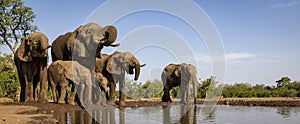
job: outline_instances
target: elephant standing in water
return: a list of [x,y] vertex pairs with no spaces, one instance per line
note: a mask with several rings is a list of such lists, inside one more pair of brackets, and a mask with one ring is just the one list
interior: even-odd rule
[[[20,45],[17,50],[14,56],[14,61],[16,65],[21,86],[20,101],[23,102],[38,100],[40,102],[48,102],[47,97],[47,67],[48,53],[48,49],[50,46],[48,43],[48,39],[46,35],[40,32],[35,32],[22,40]],[[40,84],[40,95],[38,99],[38,92],[37,88],[39,82]]]
[[[91,92],[89,92],[89,89],[91,89],[92,83],[92,77],[90,71],[86,68],[75,61],[67,61],[57,60],[50,65],[48,69],[48,74],[49,86],[51,86],[54,102],[63,103],[65,103],[66,92],[69,85],[72,85],[72,92],[69,100],[69,104],[74,105],[75,105],[75,102],[74,102],[77,90],[77,88],[75,88],[75,85],[78,86],[83,84],[85,88],[81,93],[83,98],[84,102],[88,102],[88,98],[92,97],[91,96]],[[107,90],[107,79],[100,73],[96,73],[96,75],[94,75],[100,86]],[[56,89],[58,89],[60,95],[58,100],[57,102]]]
[[189,83],[192,83],[193,85],[193,91],[194,102],[196,102],[197,89],[197,85],[198,83],[196,75],[197,73],[196,69],[193,65],[184,63],[180,64],[170,64],[164,68],[163,73],[162,71],[161,78],[163,83],[164,89],[163,87],[164,93],[164,94],[162,98],[162,102],[172,102],[169,92],[173,87],[180,86],[181,102],[182,103],[186,104],[188,101],[190,93]]
[[[119,88],[120,92],[119,103],[120,106],[125,106],[125,96],[124,92],[125,84],[125,72],[131,75],[135,73],[134,80],[138,80],[140,73],[140,67],[146,66],[144,65],[146,64],[140,65],[140,61],[129,52],[120,52],[116,51],[111,55],[103,54],[101,59],[97,58],[96,59],[96,74],[97,72],[101,73],[107,78],[110,91],[109,101],[113,106],[115,103],[115,99],[116,83],[119,83]],[[108,94],[106,91],[106,96],[108,96]]]

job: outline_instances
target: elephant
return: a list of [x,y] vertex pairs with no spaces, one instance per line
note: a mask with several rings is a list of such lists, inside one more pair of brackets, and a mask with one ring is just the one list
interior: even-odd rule
[[[90,71],[85,67],[79,64],[78,62],[74,61],[67,61],[57,60],[50,65],[48,69],[48,78],[49,86],[51,87],[53,96],[54,102],[62,103],[66,103],[65,99],[66,95],[66,91],[68,87],[68,86],[72,86],[72,92],[70,96],[69,103],[70,104],[75,106],[75,102],[74,102],[77,90],[77,88],[75,88],[75,85],[79,87],[79,86],[84,85],[84,91],[83,91],[79,93],[81,97],[85,103],[88,103],[91,97],[92,79],[92,77]],[[107,79],[100,73],[95,73],[97,74],[93,76],[95,77],[101,87],[105,90],[107,90]],[[56,90],[58,89],[60,95],[58,100],[57,101]]]
[[119,101],[119,105],[121,106],[125,106],[125,96],[124,92],[125,78],[125,72],[128,74],[133,75],[135,72],[134,80],[138,80],[140,73],[140,67],[142,67],[146,65],[146,64],[141,65],[137,58],[129,52],[123,52],[115,51],[112,55],[102,54],[102,59],[96,58],[96,62],[95,69],[96,73],[101,73],[106,77],[108,81],[108,85],[110,90],[110,94],[109,99],[108,96],[108,92],[106,92],[107,100],[108,98],[110,103],[110,104],[114,105],[115,103],[115,99],[116,83],[119,83],[120,94]]
[[[69,32],[63,35],[61,35],[53,41],[51,51],[52,60],[53,62],[57,60],[73,60],[72,56],[86,56],[87,52],[87,50],[94,50],[95,52],[93,56],[94,57],[98,56],[101,57],[101,50],[104,46],[109,46],[116,47],[120,45],[121,44],[114,44],[115,39],[116,41],[117,35],[117,30],[114,26],[110,25],[108,26],[102,27],[98,24],[93,22],[82,26],[80,26],[72,32]],[[96,51],[99,55],[96,55]]]
[[[14,54],[14,60],[17,70],[19,78],[21,88],[20,95],[20,102],[36,101],[43,102],[48,102],[47,95],[47,70],[48,52],[48,48],[52,47],[48,43],[48,39],[46,35],[40,32],[35,32],[26,37],[22,39],[20,46],[19,46]],[[39,82],[40,84],[40,90],[39,99],[38,96],[38,90],[37,88]]]
[[165,67],[161,75],[161,78],[163,83],[164,89],[163,87],[164,94],[162,97],[162,102],[172,102],[169,92],[173,87],[175,87],[179,86],[180,88],[181,99],[180,103],[186,104],[189,98],[190,92],[189,83],[192,83],[193,85],[193,93],[194,101],[196,104],[197,86],[198,83],[196,75],[197,73],[195,66],[194,66],[190,64],[183,63],[181,64],[170,64]]

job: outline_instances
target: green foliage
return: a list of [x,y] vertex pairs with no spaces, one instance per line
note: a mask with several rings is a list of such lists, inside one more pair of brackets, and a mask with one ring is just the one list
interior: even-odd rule
[[35,15],[30,7],[24,6],[24,3],[20,0],[0,0],[0,45],[4,44],[8,46],[13,53],[15,53],[16,48],[21,38],[23,38],[33,32],[37,30],[37,26],[32,25],[33,21],[34,21]]
[[157,97],[161,97],[162,95],[163,86],[161,81],[156,79],[157,80],[152,81],[148,81],[144,84],[136,82],[132,80],[128,80],[128,78],[125,82],[125,93],[128,99],[132,99],[147,98]]
[[7,97],[11,98],[15,100],[17,100],[17,97],[16,97],[18,93],[16,92],[19,90],[20,84],[18,78],[18,76],[17,71],[15,67],[14,62],[12,59],[12,55],[8,54],[4,54],[3,56],[0,56],[0,78],[1,76],[0,85],[0,97]]
[[266,86],[262,84],[257,84],[253,86],[252,86],[249,84],[242,83],[238,83],[233,85],[225,85],[223,89],[223,96],[228,98],[229,97],[300,97],[300,82],[295,82],[297,81],[291,82],[291,79],[287,77],[282,77],[280,80],[276,81],[276,86]]
[[216,78],[212,76],[211,77],[203,81],[202,82],[198,87],[197,93],[197,97],[200,98],[212,98],[217,97],[221,95],[222,88],[221,86],[217,86],[218,82],[214,79]]
[[180,94],[179,96],[180,93],[179,90],[180,92],[180,88],[178,87],[173,87],[170,91],[170,96],[173,98],[180,98]]
[[289,85],[289,84],[291,80],[289,77],[282,77],[280,80],[276,81],[277,85],[277,87],[284,87],[288,85]]

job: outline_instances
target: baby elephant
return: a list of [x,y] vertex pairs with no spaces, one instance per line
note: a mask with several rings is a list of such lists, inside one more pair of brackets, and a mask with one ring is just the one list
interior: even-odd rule
[[[78,94],[82,95],[86,95],[84,97],[82,96],[85,103],[88,103],[91,98],[92,86],[92,78],[90,70],[79,64],[78,62],[74,61],[67,61],[57,60],[50,65],[48,69],[48,75],[49,85],[51,86],[54,102],[63,103],[65,103],[66,91],[69,86],[72,85],[72,93],[69,100],[69,104],[74,105],[75,105],[75,102],[74,102],[77,90],[76,91],[75,85],[80,87],[80,85],[84,84],[84,91],[83,91]],[[97,81],[101,83],[100,86],[104,87],[104,89],[106,89],[107,81],[105,77],[100,74],[97,73],[94,75]],[[60,95],[58,100],[57,102],[56,89],[58,89]]]

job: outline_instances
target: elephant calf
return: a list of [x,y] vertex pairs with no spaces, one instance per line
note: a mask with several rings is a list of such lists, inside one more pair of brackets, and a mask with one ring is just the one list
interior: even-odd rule
[[161,78],[163,83],[164,89],[163,87],[164,93],[164,94],[162,98],[162,102],[172,102],[170,96],[169,92],[173,87],[180,86],[181,102],[182,103],[186,104],[188,100],[190,94],[189,83],[192,83],[193,85],[193,91],[194,102],[196,102],[197,89],[197,85],[198,83],[196,75],[197,73],[196,69],[193,65],[184,63],[180,64],[170,64],[164,68],[163,73],[162,71]]
[[[80,95],[86,94],[83,98],[85,103],[88,103],[91,98],[92,86],[92,79],[91,72],[86,68],[75,61],[67,61],[57,60],[50,65],[48,71],[48,75],[49,85],[51,86],[53,95],[54,102],[63,103],[65,103],[66,91],[69,85],[73,85],[72,88],[72,93],[70,97],[69,104],[74,105],[75,103],[76,90],[75,85],[79,86],[83,84],[85,85],[84,92],[80,92]],[[107,90],[107,79],[100,73],[96,73],[95,77],[102,87]],[[60,90],[60,95],[58,101],[57,100],[56,93],[56,89],[59,88]]]

